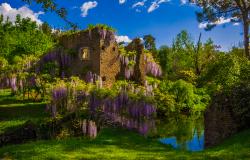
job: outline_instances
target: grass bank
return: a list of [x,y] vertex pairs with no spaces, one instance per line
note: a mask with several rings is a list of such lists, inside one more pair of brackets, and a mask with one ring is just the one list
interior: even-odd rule
[[[115,128],[104,128],[98,135],[97,139],[90,139],[81,137],[75,138],[69,138],[61,140],[52,140],[31,142],[19,145],[10,145],[0,148],[0,159],[16,159],[20,160],[39,159],[39,160],[44,159],[56,160],[63,159],[73,159],[77,160],[82,159],[99,159],[103,160],[108,159],[172,159],[208,159],[208,160],[212,159],[216,160],[221,159],[230,160],[250,159],[250,130],[245,131],[229,139],[219,146],[200,152],[191,152],[175,150],[168,146],[160,144],[156,139],[147,139],[134,132],[123,129]],[[48,116],[44,111],[44,104],[40,103],[32,103],[28,101],[19,101],[16,97],[12,97],[9,92],[2,92],[0,95],[0,132],[4,132],[6,130],[17,126],[24,123],[27,120],[37,121],[47,117]]]
[[45,108],[45,104],[41,102],[33,102],[29,100],[23,100],[20,98],[11,95],[11,94],[10,90],[0,90],[0,134],[8,130],[23,124],[28,120],[31,120],[32,122],[36,122],[41,120],[49,116],[45,111],[44,108]]

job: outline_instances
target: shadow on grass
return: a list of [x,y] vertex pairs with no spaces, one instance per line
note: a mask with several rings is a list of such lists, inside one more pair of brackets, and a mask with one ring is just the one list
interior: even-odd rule
[[6,105],[13,104],[19,104],[34,103],[41,103],[41,101],[35,101],[26,99],[24,100],[20,99],[16,99],[16,97],[14,96],[12,97],[4,97],[6,98],[1,97],[0,100],[0,105],[4,105],[2,104]]
[[31,104],[26,104],[22,106],[23,105],[15,105],[17,104],[12,105],[9,107],[0,107],[0,120],[9,120],[18,119],[22,119],[24,118],[28,120],[29,119],[38,118],[42,118],[48,114],[48,113],[45,112],[45,104],[43,104],[37,103],[39,104],[33,103],[29,103]]
[[1,92],[3,93],[0,93],[0,105],[6,105],[17,104],[15,105],[19,104],[34,103],[41,103],[41,101],[37,101],[26,99],[22,99],[20,96],[20,99],[16,97],[17,96],[11,94],[11,92],[7,91],[6,92],[2,91]]
[[17,96],[12,96],[10,91],[8,90],[0,90],[0,134],[13,129],[23,124],[27,121],[30,120],[33,122],[37,122],[46,117],[48,117],[48,113],[45,112],[45,104],[41,102],[34,102],[30,100],[20,100],[15,97]]

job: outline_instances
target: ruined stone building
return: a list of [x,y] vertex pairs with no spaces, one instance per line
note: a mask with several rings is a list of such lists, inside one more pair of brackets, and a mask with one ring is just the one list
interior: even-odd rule
[[[119,46],[115,40],[115,36],[113,32],[108,30],[104,30],[96,27],[95,29],[83,31],[69,35],[62,36],[60,40],[60,44],[66,49],[71,50],[76,54],[74,57],[73,61],[70,65],[71,75],[78,76],[83,80],[86,76],[87,72],[91,71],[92,72],[100,77],[101,77],[104,86],[109,87],[123,74],[124,70],[120,62],[119,55]],[[136,40],[126,47],[129,50],[135,50],[139,53],[136,58],[136,63],[134,76],[131,79],[136,80],[142,84],[145,78],[142,54],[144,48],[140,41]]]
[[115,40],[114,34],[110,31],[106,31],[96,28],[92,30],[88,31],[82,31],[78,33],[73,34],[69,36],[63,36],[60,41],[61,44],[64,48],[73,50],[77,55],[74,59],[70,66],[71,70],[71,74],[78,76],[84,79],[88,71],[90,71],[100,76],[105,86],[111,86],[115,81],[117,76],[120,71],[119,55],[118,46]]

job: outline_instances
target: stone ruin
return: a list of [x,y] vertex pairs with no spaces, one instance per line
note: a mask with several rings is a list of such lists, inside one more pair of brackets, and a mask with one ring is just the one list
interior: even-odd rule
[[[96,27],[95,29],[82,31],[71,35],[65,35],[60,38],[60,45],[65,49],[70,50],[77,54],[74,57],[70,65],[70,72],[69,76],[77,76],[81,78],[81,79],[85,79],[88,72],[92,72],[93,74],[98,76],[102,81],[102,85],[106,87],[110,87],[117,79],[121,79],[121,77],[124,77],[124,68],[121,64],[119,57],[119,46],[115,40],[115,34],[111,31]],[[129,44],[129,45],[125,47],[126,50],[131,51],[135,51],[137,52],[134,76],[131,77],[131,79],[141,84],[143,84],[145,80],[145,64],[143,58],[144,47],[141,43],[140,39],[136,39]]]
[[243,130],[250,128],[250,87],[249,83],[245,84],[242,84],[233,88],[229,93],[219,93],[214,96],[213,100],[206,110],[204,124],[205,122],[205,146],[206,148],[214,146],[219,144],[229,137]]

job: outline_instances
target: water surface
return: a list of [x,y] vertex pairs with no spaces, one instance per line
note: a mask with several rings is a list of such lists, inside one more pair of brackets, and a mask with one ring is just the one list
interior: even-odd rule
[[180,115],[181,116],[177,116],[169,118],[164,120],[160,120],[158,124],[157,125],[157,135],[160,137],[159,140],[161,143],[169,145],[176,149],[192,151],[202,151],[204,148],[204,130],[203,117]]

